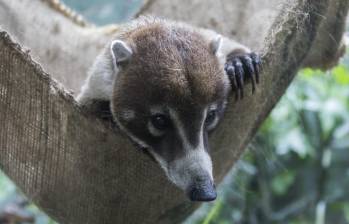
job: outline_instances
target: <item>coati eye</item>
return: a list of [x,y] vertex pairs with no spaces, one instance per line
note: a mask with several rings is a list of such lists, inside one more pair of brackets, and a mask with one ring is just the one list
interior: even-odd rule
[[207,113],[205,123],[206,127],[208,130],[212,130],[216,125],[218,122],[217,115],[217,111],[218,110],[215,109],[211,110]]
[[164,131],[168,128],[170,124],[170,120],[169,119],[166,115],[160,114],[155,114],[150,117],[150,126],[148,126],[150,133],[156,136],[160,136],[164,134]]
[[160,130],[163,130],[167,128],[169,124],[168,119],[165,115],[159,114],[155,114],[157,115],[153,115],[151,118],[152,123],[154,127]]
[[207,124],[205,125],[209,125],[215,120],[216,116],[216,110],[213,110],[209,111],[206,117],[205,123]]

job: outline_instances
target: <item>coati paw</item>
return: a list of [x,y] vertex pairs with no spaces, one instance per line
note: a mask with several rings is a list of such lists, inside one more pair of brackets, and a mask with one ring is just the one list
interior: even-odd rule
[[253,52],[252,53],[242,54],[236,54],[228,55],[226,63],[224,68],[229,78],[232,88],[235,93],[236,99],[241,99],[244,95],[244,83],[250,80],[252,84],[252,93],[255,93],[256,86],[259,82],[259,77],[261,65],[261,61],[260,56]]

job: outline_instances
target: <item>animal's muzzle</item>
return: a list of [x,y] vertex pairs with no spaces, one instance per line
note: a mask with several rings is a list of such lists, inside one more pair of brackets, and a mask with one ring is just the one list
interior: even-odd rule
[[215,187],[211,180],[207,180],[197,183],[195,183],[190,189],[188,193],[190,195],[188,195],[191,201],[212,201],[216,199],[217,195]]

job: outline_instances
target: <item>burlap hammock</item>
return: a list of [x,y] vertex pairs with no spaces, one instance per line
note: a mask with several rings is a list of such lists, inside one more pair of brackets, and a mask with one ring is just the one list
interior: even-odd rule
[[[0,167],[19,187],[25,194],[51,216],[60,223],[178,223],[188,216],[199,204],[189,202],[182,193],[167,180],[163,172],[151,158],[133,146],[124,135],[99,119],[85,113],[78,108],[71,94],[67,89],[77,92],[87,70],[104,43],[111,37],[117,26],[97,27],[88,24],[70,10],[54,0],[0,0]],[[218,130],[210,139],[216,182],[220,182],[241,154],[258,127],[289,85],[298,69],[304,66],[327,68],[336,63],[344,48],[341,42],[349,0],[319,0],[315,1],[295,0],[276,0],[242,1],[222,0],[218,2],[206,0],[185,2],[178,0],[154,0],[145,2],[139,14],[150,13],[170,18],[183,20],[196,25],[212,28],[259,50],[264,57],[262,81],[255,95],[248,94],[241,102],[231,100],[225,118]]]

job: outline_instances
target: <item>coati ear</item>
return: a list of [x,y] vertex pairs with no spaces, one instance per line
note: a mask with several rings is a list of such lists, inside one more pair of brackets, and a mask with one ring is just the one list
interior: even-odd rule
[[217,54],[219,51],[221,47],[222,43],[222,37],[221,35],[217,35],[212,41],[211,39],[210,47],[211,51],[214,55],[218,55]]
[[113,40],[111,44],[111,51],[113,58],[115,64],[117,65],[122,62],[128,61],[131,57],[133,53],[131,48],[128,44],[121,40]]

